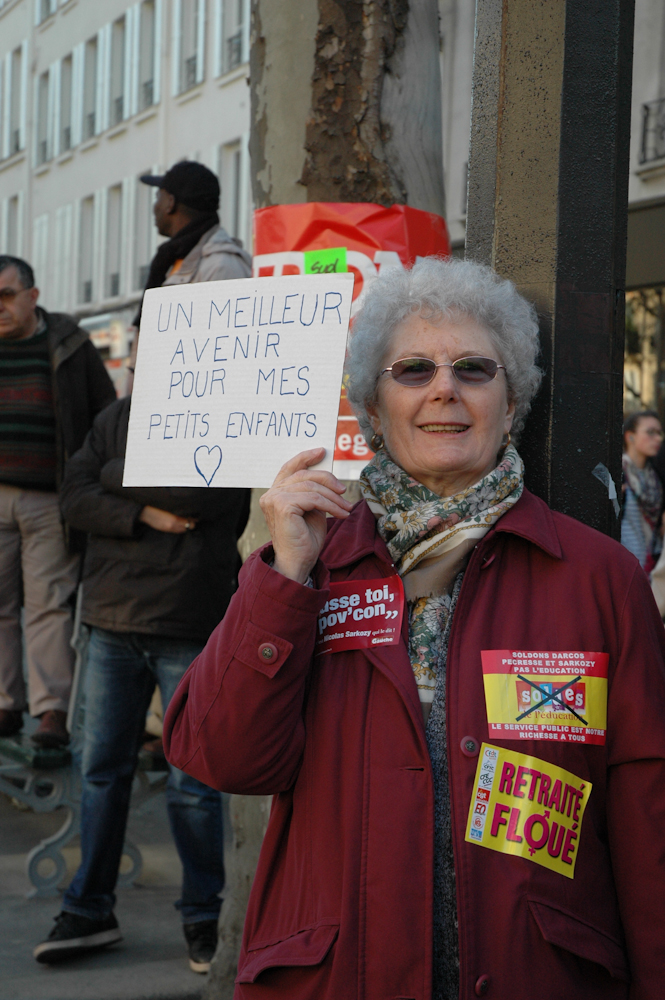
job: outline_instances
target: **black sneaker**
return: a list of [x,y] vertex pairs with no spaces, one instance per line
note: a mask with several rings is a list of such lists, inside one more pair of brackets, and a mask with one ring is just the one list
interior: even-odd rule
[[184,924],[183,928],[188,947],[190,969],[198,973],[206,973],[210,970],[211,960],[216,950],[218,938],[218,920],[207,920],[195,923]]
[[123,939],[114,915],[98,920],[83,917],[63,910],[55,919],[56,923],[48,937],[34,949],[33,956],[39,963],[54,963],[94,951]]

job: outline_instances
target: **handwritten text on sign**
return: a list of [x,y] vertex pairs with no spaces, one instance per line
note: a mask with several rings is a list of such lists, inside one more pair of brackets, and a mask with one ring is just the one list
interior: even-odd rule
[[169,286],[145,292],[123,481],[126,486],[186,486],[265,487],[271,484],[280,467],[297,452],[322,445],[328,452],[319,467],[331,470],[338,405],[354,278],[348,274],[243,279]]
[[325,654],[351,649],[375,647],[379,645],[397,645],[400,639],[404,600],[403,586],[398,575],[390,577],[330,584],[330,598],[318,615],[315,654]]

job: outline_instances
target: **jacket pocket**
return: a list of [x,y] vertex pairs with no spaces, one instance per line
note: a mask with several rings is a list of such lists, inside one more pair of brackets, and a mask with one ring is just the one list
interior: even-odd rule
[[322,924],[302,930],[285,939],[249,949],[235,982],[239,983],[254,983],[261,973],[270,968],[296,966],[314,966],[320,964],[325,958],[338,935],[339,926]]
[[630,983],[630,975],[624,949],[621,943],[602,930],[588,923],[564,909],[549,903],[527,897],[528,904],[544,940],[551,944],[562,948],[582,958],[603,966],[614,978]]

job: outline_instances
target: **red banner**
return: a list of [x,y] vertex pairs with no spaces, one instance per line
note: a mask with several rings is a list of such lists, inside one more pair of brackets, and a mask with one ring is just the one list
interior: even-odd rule
[[[420,258],[433,255],[450,255],[450,245],[445,220],[437,215],[401,205],[385,207],[369,203],[321,203],[313,202],[264,208],[254,211],[254,276],[267,276],[305,273],[305,252],[342,247],[346,249],[346,269],[355,275],[352,315],[358,310],[365,287],[383,270],[392,267],[403,269],[411,266]],[[343,390],[335,446],[335,473],[341,478],[356,479],[373,452],[367,447]]]

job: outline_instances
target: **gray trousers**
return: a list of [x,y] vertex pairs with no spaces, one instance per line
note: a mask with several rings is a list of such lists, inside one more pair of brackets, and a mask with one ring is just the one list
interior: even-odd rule
[[23,595],[25,647],[27,665],[30,713],[35,717],[52,708],[67,712],[75,655],[71,645],[73,618],[69,601],[76,587],[78,578],[78,556],[71,556],[66,549],[56,493],[22,489],[0,484],[0,709],[25,710],[27,701],[22,665],[21,600]]

